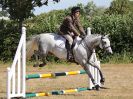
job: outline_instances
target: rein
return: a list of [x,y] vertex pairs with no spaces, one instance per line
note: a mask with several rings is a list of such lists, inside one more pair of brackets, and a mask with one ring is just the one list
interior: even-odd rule
[[85,39],[85,38],[82,40],[85,46],[83,47],[85,47],[89,50],[91,51],[89,52],[93,52],[93,50],[91,50],[91,49],[88,45]]
[[[83,42],[82,45],[87,51],[87,55],[88,53],[89,50],[92,55],[93,51],[89,46],[88,46],[86,41],[85,38],[81,41]],[[88,54],[87,56],[89,56]],[[90,54],[90,56],[91,56],[91,55]],[[89,60],[89,57],[88,58]]]

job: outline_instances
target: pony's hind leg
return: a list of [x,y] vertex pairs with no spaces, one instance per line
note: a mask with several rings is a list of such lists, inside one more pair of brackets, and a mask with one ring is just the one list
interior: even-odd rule
[[40,67],[44,67],[46,65],[47,61],[46,59],[47,55],[47,49],[43,49],[43,47],[41,46],[39,46],[39,52],[40,58],[42,61],[41,65],[40,63],[39,66]]
[[47,64],[46,55],[42,55],[41,58],[43,63],[39,64],[39,67],[43,67]]
[[[43,54],[39,51],[34,51],[35,61],[36,61],[34,65],[32,66],[35,67],[39,67],[37,66],[41,67],[45,66],[47,61],[46,60],[46,55]],[[40,64],[39,61],[39,57],[41,59],[43,63]]]
[[39,52],[35,50],[34,52],[35,60],[36,61],[33,66],[34,67],[38,67],[39,65]]

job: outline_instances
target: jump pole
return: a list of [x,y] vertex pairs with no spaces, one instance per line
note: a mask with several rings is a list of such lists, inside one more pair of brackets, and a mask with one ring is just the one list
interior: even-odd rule
[[[100,79],[101,79],[100,76],[99,71],[95,68],[90,65],[89,68],[92,75],[98,85],[101,86]],[[99,59],[97,59],[95,50],[94,48],[92,55],[91,59],[92,57],[93,59],[96,63],[97,63],[99,68],[100,68],[100,61],[97,60]],[[91,90],[92,88],[93,90],[94,86],[90,78],[89,80],[90,84],[89,88],[90,87]],[[87,29],[87,34],[90,35],[91,35],[91,28],[89,26]]]
[[88,88],[75,88],[75,89],[61,90],[57,90],[49,92],[35,93],[28,93],[26,94],[26,98],[36,97],[43,96],[57,95],[67,94],[68,93],[79,92],[88,90],[92,90]]
[[26,79],[28,80],[31,79],[44,78],[53,78],[61,76],[75,75],[80,74],[86,74],[85,70],[79,70],[81,71],[76,71],[62,72],[51,73],[43,74],[30,74],[26,75]]

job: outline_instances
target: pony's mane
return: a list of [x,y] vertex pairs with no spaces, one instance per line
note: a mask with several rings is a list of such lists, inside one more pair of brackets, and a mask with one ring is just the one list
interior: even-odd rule
[[92,42],[93,40],[102,36],[101,34],[90,34],[92,35],[88,35],[87,34],[86,39],[88,42]]
[[83,43],[84,41],[87,45],[88,46],[89,46],[91,50],[92,47],[92,49],[96,46],[101,42],[101,37],[103,37],[103,35],[99,34],[90,34],[92,35],[87,35],[84,40]]
[[39,35],[32,35],[26,38],[27,42],[28,41],[36,37],[37,36]]
[[101,34],[90,34],[92,35],[87,35],[87,37],[92,38],[102,36]]

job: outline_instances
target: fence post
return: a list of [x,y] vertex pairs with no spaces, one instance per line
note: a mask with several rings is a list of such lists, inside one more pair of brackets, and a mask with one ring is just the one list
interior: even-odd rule
[[7,99],[10,99],[14,97],[21,97],[25,98],[26,94],[26,90],[25,92],[26,86],[26,78],[25,80],[26,72],[26,28],[24,27],[22,27],[22,34],[20,39],[19,44],[17,48],[15,56],[13,62],[11,66],[11,68],[7,68]]
[[22,27],[22,33],[24,36],[24,41],[22,47],[22,74],[23,74],[22,78],[23,76],[22,81],[22,92],[24,99],[26,96],[26,77],[25,79],[26,75],[26,28],[24,27]]
[[[95,68],[90,65],[89,68],[92,75],[97,84],[101,85],[100,84],[100,78],[99,71]],[[93,57],[91,58],[93,58],[95,62],[97,62],[98,65],[99,63],[99,69],[100,67],[100,61],[98,61],[96,55],[95,50],[93,50]],[[90,35],[91,35],[91,28],[89,26],[87,29],[87,34]],[[89,82],[90,82],[90,88],[91,90],[94,86],[91,80],[91,78]]]

